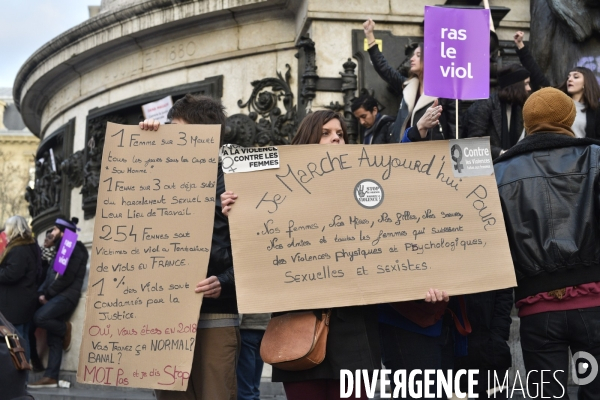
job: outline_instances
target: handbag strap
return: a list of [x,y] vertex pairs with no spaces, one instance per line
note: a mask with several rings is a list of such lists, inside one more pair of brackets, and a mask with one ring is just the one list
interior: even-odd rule
[[462,336],[466,336],[472,332],[472,328],[469,320],[467,315],[466,306],[465,300],[463,295],[458,296],[461,315],[464,321],[464,328],[457,315],[449,308],[447,310],[451,315],[455,324],[456,329]]

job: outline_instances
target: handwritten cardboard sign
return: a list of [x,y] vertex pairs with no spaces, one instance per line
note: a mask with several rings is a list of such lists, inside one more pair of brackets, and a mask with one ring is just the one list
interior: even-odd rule
[[490,73],[489,50],[490,44],[489,9],[463,9],[425,6],[424,51],[424,94],[431,96],[454,99],[483,99],[489,97],[489,77]]
[[[239,196],[229,216],[239,311],[244,314],[345,306],[422,299],[429,288],[443,289],[454,295],[516,286],[516,282],[494,175],[456,178],[452,174],[453,162],[447,140],[435,142],[368,146],[354,145],[331,145],[279,146],[280,168],[253,172],[225,174],[226,188]],[[461,142],[468,147],[469,139]]]
[[162,125],[158,132],[144,132],[137,127],[109,123],[107,127],[99,187],[83,337],[77,379],[81,383],[173,390],[186,390],[192,363],[201,298],[194,290],[196,283],[205,278],[208,264],[213,228],[220,125]]

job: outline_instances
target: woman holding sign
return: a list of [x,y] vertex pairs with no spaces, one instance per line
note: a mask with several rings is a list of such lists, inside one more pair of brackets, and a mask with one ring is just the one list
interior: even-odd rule
[[409,77],[407,78],[402,75],[395,69],[391,67],[379,49],[374,36],[375,22],[369,18],[363,25],[365,35],[368,42],[370,59],[378,75],[391,86],[402,92],[403,98],[392,130],[390,143],[423,141],[430,140],[455,139],[455,110],[451,100],[432,97],[424,94],[423,77],[424,67],[423,50],[424,46],[421,42],[414,51],[410,61]]
[[[331,309],[331,313],[326,346],[326,356],[320,364],[310,369],[298,371],[286,371],[273,367],[273,382],[283,382],[288,400],[334,400],[341,399],[340,390],[340,370],[366,370],[370,372],[381,368],[381,359],[379,346],[377,312],[376,306],[351,306]],[[347,128],[344,120],[337,114],[331,111],[316,111],[306,116],[301,123],[291,145],[310,144],[344,145],[348,140]],[[233,192],[227,191],[221,195],[222,213],[228,216],[237,197]],[[446,292],[430,289],[425,300],[432,302],[447,300]],[[369,399],[363,387],[360,399]],[[316,316],[321,319],[322,310],[313,310]]]

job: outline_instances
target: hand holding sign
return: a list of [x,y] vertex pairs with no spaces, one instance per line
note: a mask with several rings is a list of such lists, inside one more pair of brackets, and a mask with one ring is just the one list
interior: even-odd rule
[[439,119],[443,110],[442,106],[438,104],[438,99],[435,99],[432,105],[419,120],[417,123],[417,127],[422,138],[426,137],[428,129],[432,128],[439,124]]

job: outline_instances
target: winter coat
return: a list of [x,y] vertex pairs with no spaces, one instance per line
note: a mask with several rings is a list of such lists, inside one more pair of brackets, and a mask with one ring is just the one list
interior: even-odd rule
[[536,133],[528,136],[495,160],[495,172],[518,286],[515,290],[515,301],[540,293],[582,284],[600,281],[600,253],[598,245],[600,241],[600,210],[598,206],[600,198],[600,141],[587,138],[580,139],[552,133]]
[[58,274],[53,268],[54,260],[50,263],[48,268],[46,278],[39,290],[40,293],[44,295],[47,300],[57,296],[61,296],[66,298],[76,305],[80,298],[83,283],[87,269],[87,263],[89,256],[88,252],[83,242],[77,241],[68,263],[65,271],[63,275]]
[[509,369],[512,364],[510,349],[507,343],[510,333],[510,327],[512,320],[510,315],[513,304],[513,288],[465,295],[467,315],[473,331],[467,336],[468,350],[468,355],[455,359],[455,369],[479,369],[504,371]]
[[238,314],[235,288],[235,284],[228,219],[222,213],[220,195],[225,192],[224,174],[219,163],[217,179],[215,203],[215,213],[213,230],[212,243],[207,273],[206,277],[216,276],[220,282],[221,286],[221,295],[217,298],[203,298],[201,309],[201,314],[212,313],[217,313]]
[[388,140],[390,140],[392,136],[390,135],[395,120],[393,117],[386,115],[378,114],[378,117],[375,122],[373,126],[365,131],[364,136],[366,138],[370,135],[370,140],[367,144],[380,144],[389,143]]
[[[467,136],[468,138],[489,136],[492,154],[492,158],[495,159],[499,156],[501,151],[506,149],[502,149],[502,108],[500,100],[496,91],[493,91],[488,99],[476,101],[468,110],[467,118]],[[512,113],[511,118],[517,118],[516,123],[516,128],[518,132],[522,132],[524,127],[523,122],[522,107],[518,107],[518,113]]]
[[373,66],[378,75],[399,93],[402,92],[403,96],[401,104],[392,129],[389,133],[386,143],[398,143],[402,140],[406,127],[411,126],[415,127],[411,132],[410,141],[434,140],[443,139],[455,139],[455,108],[453,100],[443,99],[439,99],[439,104],[443,105],[443,110],[439,126],[430,130],[425,140],[421,138],[416,128],[416,124],[420,118],[431,105],[436,98],[424,95],[420,96],[419,100],[415,103],[419,88],[419,83],[417,78],[413,78],[409,79],[400,74],[397,70],[391,67],[377,46],[372,46],[368,51]]
[[20,325],[30,322],[37,308],[38,300],[36,279],[38,268],[41,263],[41,258],[39,248],[36,243],[31,240],[26,245],[25,240],[21,239],[24,243],[11,248],[9,243],[9,250],[5,253],[0,265],[0,311],[6,318],[10,322],[14,325]]
[[347,369],[354,371],[358,369],[364,369],[370,371],[381,368],[381,361],[376,306],[352,306],[332,309],[326,347],[326,356],[323,362],[312,369],[301,371],[286,371],[273,367],[272,382],[293,382],[320,379],[340,379],[340,369]]

